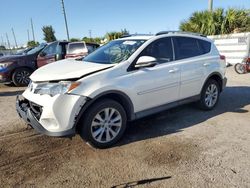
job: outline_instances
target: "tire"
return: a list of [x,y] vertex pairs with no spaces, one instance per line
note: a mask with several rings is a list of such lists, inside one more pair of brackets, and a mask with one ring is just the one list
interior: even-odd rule
[[18,69],[17,69],[13,72],[12,77],[12,82],[13,82],[15,86],[26,86],[28,85],[30,81],[29,76],[31,75],[32,71],[30,69],[26,68],[20,68]]
[[234,68],[235,70],[238,74],[242,74],[246,73],[245,65],[241,63],[236,63],[238,64],[235,64]]
[[127,122],[127,118],[126,113],[123,107],[117,102],[113,100],[109,99],[104,99],[93,104],[87,111],[82,118],[80,126],[82,126],[80,132],[81,137],[88,142],[93,146],[97,148],[107,148],[113,145],[121,138],[125,131]]
[[201,92],[201,96],[199,102],[198,101],[198,106],[203,110],[212,110],[217,104],[219,100],[220,92],[220,90],[218,82],[212,79],[209,79],[205,84]]

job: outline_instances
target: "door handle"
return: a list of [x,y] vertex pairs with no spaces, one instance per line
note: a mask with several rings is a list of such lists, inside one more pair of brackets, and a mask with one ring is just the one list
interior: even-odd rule
[[208,67],[210,64],[211,63],[204,63],[203,66]]
[[178,71],[180,69],[175,68],[170,70],[169,69],[169,73],[174,73]]

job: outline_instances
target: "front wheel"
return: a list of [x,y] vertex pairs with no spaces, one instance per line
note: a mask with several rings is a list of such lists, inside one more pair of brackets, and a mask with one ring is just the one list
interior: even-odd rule
[[27,86],[29,84],[30,80],[29,76],[31,75],[32,71],[30,69],[26,68],[20,68],[18,69],[17,69],[13,72],[12,77],[12,82],[13,82],[15,86]]
[[247,72],[246,70],[246,66],[242,63],[239,63],[235,64],[235,68],[234,66],[235,71],[239,74],[243,74]]
[[212,79],[209,79],[204,86],[201,93],[201,97],[199,103],[198,103],[200,108],[204,110],[212,110],[216,105],[219,99],[220,92],[219,87],[219,86],[218,82]]
[[93,146],[99,148],[106,148],[111,146],[115,144],[122,136],[126,128],[127,119],[125,110],[117,101],[106,99],[93,104],[90,108],[83,116],[83,126],[80,132],[80,135]]

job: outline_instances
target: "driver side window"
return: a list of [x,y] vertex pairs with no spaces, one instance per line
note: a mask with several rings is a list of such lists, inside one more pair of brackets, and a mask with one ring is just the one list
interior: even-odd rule
[[58,43],[56,42],[54,43],[53,43],[49,45],[44,49],[42,53],[45,55],[51,55],[56,54],[57,50],[57,47]]
[[155,41],[150,44],[144,49],[140,55],[141,56],[149,56],[153,57],[157,59],[158,64],[165,63],[172,61],[173,61],[173,55],[172,42],[170,37],[166,38],[162,38]]

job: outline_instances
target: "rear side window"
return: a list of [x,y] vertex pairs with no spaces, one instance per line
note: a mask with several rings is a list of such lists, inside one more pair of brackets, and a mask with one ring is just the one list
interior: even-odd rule
[[189,37],[174,37],[174,43],[176,60],[187,58],[189,58],[205,54],[209,52],[211,48],[211,44],[209,42],[193,38]]
[[199,42],[200,47],[203,53],[204,54],[209,53],[211,49],[211,43],[207,41],[202,40],[198,40]]
[[155,41],[148,45],[140,55],[141,56],[151,56],[156,58],[158,63],[164,63],[168,62],[173,61],[173,55],[172,42],[170,37],[166,38],[162,38]]
[[82,53],[86,51],[86,48],[84,43],[71,43],[68,45],[67,54],[69,54]]

